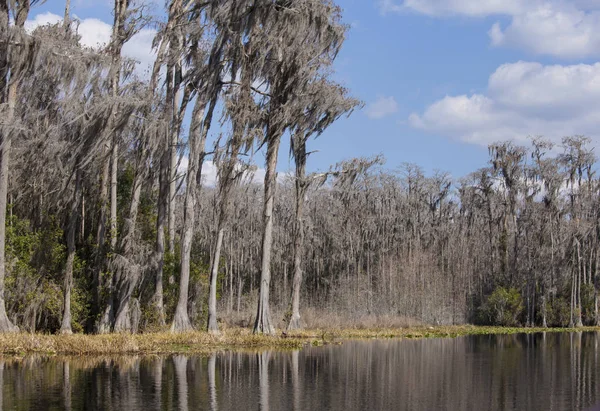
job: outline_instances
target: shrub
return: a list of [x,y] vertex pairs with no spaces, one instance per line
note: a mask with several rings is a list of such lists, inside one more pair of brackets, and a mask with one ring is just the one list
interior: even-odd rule
[[569,324],[571,316],[570,310],[570,306],[566,299],[562,297],[558,297],[547,302],[547,321],[549,326],[562,327],[567,327]]
[[523,299],[519,292],[514,288],[507,289],[503,287],[497,287],[487,299],[481,308],[482,319],[492,325],[510,326],[514,326],[518,325],[520,317],[523,311]]
[[595,289],[593,284],[581,284],[581,292],[582,318],[585,325],[594,325],[596,321],[595,310]]

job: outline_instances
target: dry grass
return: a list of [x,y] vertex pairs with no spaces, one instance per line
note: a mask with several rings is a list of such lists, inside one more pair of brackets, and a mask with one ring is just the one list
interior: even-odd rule
[[0,334],[0,353],[18,355],[34,353],[80,355],[135,354],[199,353],[206,353],[220,350],[250,348],[266,348],[289,349],[298,348],[307,343],[311,343],[310,339],[285,338],[260,335],[253,335],[249,329],[238,328],[226,330],[219,336],[213,336],[206,332],[193,332],[177,334],[168,333],[130,334],[86,335],[81,334],[67,335],[52,335],[19,333],[15,334]]
[[235,328],[225,329],[220,336],[214,336],[204,332],[194,332],[178,334],[166,333],[90,335],[52,335],[19,333],[15,334],[0,334],[0,354],[14,355],[37,354],[90,355],[138,355],[183,353],[204,354],[216,351],[250,349],[254,350],[271,349],[283,350],[288,349],[298,349],[307,344],[318,345],[331,343],[336,340],[353,339],[416,338],[450,338],[467,335],[533,333],[537,332],[600,331],[598,327],[587,327],[576,329],[552,328],[518,328],[463,326],[445,326],[431,327],[423,325],[403,328],[397,327],[369,328],[358,326],[351,328],[331,327],[310,329],[287,335],[281,333],[277,336],[254,335],[248,328]]
[[410,318],[396,315],[386,314],[375,315],[373,314],[350,314],[346,312],[339,312],[319,310],[308,308],[302,314],[302,319],[305,323],[307,328],[312,329],[363,329],[367,330],[380,329],[397,329],[424,326],[423,322]]
[[295,338],[318,338],[326,342],[338,339],[375,339],[398,338],[453,338],[461,336],[476,335],[496,335],[500,334],[505,335],[509,334],[549,332],[600,332],[600,327],[564,328],[538,328],[500,327],[478,326],[469,325],[453,326],[421,326],[401,328],[330,328],[307,330],[296,333],[289,336]]

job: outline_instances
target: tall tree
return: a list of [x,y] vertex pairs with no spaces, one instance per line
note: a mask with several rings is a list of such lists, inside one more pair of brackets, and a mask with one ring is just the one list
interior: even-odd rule
[[[110,232],[110,250],[117,253],[118,227],[118,192],[119,142],[123,129],[127,124],[133,111],[131,108],[126,109],[120,101],[122,92],[121,84],[131,73],[131,68],[123,61],[122,54],[123,47],[139,29],[139,20],[135,14],[136,9],[132,7],[130,0],[114,0],[114,18],[112,34],[107,49],[111,59],[110,70],[108,76],[108,92],[112,100],[107,126],[105,130],[105,144],[106,154],[102,177],[102,198],[101,210],[105,209],[106,196],[109,192],[110,206],[109,222]],[[109,288],[109,294],[108,301],[97,326],[97,332],[104,333],[114,330],[121,331],[129,329],[127,296],[131,294],[132,286],[126,279],[125,271],[131,269],[118,257],[110,261],[109,268],[112,273]],[[104,227],[104,211],[100,213],[98,239],[103,242],[106,231]],[[103,253],[104,244],[98,244],[99,252]],[[125,282],[129,287],[119,287]]]
[[[251,9],[246,25],[236,25],[237,30],[231,34],[231,46],[228,51],[231,62],[228,66],[230,78],[228,96],[225,102],[226,117],[231,120],[231,133],[226,142],[224,150],[217,149],[214,162],[218,168],[218,198],[217,227],[211,259],[207,330],[214,335],[219,333],[217,321],[217,281],[218,273],[221,262],[221,256],[225,227],[228,219],[233,185],[243,176],[245,169],[239,161],[239,155],[247,153],[251,148],[256,131],[257,118],[259,114],[253,91],[257,91],[252,84],[255,78],[256,62],[262,55],[253,49],[253,35],[255,20]],[[235,20],[244,14],[244,8],[239,7],[233,12]]]
[[[0,158],[0,332],[18,331],[17,327],[11,322],[6,313],[4,296],[5,290],[6,264],[5,252],[6,232],[6,220],[8,189],[8,180],[10,167],[12,139],[18,128],[14,127],[15,115],[15,109],[17,102],[19,84],[27,66],[32,63],[33,56],[24,27],[31,7],[36,1],[28,0],[16,2],[0,1],[0,34],[4,43],[4,50],[0,50],[4,57],[0,57],[0,85],[2,89],[0,93],[1,103],[7,107],[4,113],[4,123],[0,131],[0,147],[1,151]],[[10,25],[9,11],[12,7],[14,26]]]
[[[189,317],[188,308],[191,248],[196,219],[196,209],[198,193],[201,185],[202,167],[206,154],[205,149],[206,141],[213,119],[214,112],[222,86],[221,76],[223,55],[227,42],[227,32],[218,32],[207,58],[200,47],[202,30],[199,29],[193,42],[196,46],[192,49],[195,68],[190,81],[199,91],[196,97],[188,139],[189,153],[189,163],[186,178],[186,188],[184,202],[184,210],[181,245],[180,279],[178,300],[171,330],[175,332],[183,332],[193,328]],[[213,22],[230,16],[222,14],[224,9],[217,6],[213,8],[199,8],[197,20],[201,22],[205,12],[209,12]]]
[[287,327],[289,331],[302,328],[300,318],[300,293],[302,282],[302,256],[304,252],[304,210],[306,193],[312,181],[318,181],[322,184],[327,178],[327,174],[312,174],[306,177],[306,166],[308,155],[306,145],[309,138],[320,135],[343,114],[352,111],[360,102],[347,96],[347,90],[340,86],[323,79],[312,83],[308,88],[311,91],[306,94],[306,100],[301,98],[298,105],[299,115],[292,130],[291,153],[295,162],[295,210],[293,230],[293,282],[291,304],[291,316]]
[[259,2],[262,8],[259,18],[265,19],[262,23],[266,35],[265,46],[271,52],[273,61],[268,65],[265,75],[271,97],[268,101],[266,108],[263,144],[267,146],[266,157],[266,170],[264,182],[263,225],[261,267],[261,276],[258,305],[254,329],[255,333],[275,334],[275,328],[271,318],[269,299],[271,276],[271,260],[273,237],[273,210],[277,180],[277,160],[282,136],[293,123],[290,113],[290,101],[296,96],[303,93],[311,80],[318,76],[320,67],[319,59],[334,60],[344,40],[346,26],[340,23],[340,9],[328,0],[303,0],[291,7],[285,7],[269,2]]

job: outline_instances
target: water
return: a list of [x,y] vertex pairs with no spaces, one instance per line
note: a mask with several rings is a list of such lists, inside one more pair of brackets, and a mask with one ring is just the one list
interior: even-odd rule
[[0,360],[1,401],[4,410],[145,410],[345,410],[582,410],[600,401],[600,359],[598,353],[599,333],[549,334],[463,337],[454,339],[355,341],[321,347],[310,347],[296,352],[264,352],[220,353],[208,357],[182,356],[97,358],[30,357]]

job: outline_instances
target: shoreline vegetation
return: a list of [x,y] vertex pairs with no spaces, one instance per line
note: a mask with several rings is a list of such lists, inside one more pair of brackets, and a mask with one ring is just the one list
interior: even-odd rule
[[[295,0],[291,8],[270,0],[168,0],[164,8],[115,0],[113,32],[105,45],[85,46],[67,0],[62,21],[29,29],[31,7],[40,1],[0,1],[0,333],[8,333],[6,349],[16,352],[139,352],[172,351],[172,346],[231,347],[300,345],[314,337],[271,339],[250,336],[250,331],[229,331],[219,339],[193,330],[219,334],[219,324],[253,328],[253,333],[277,336],[277,328],[295,332],[303,323],[314,329],[392,329],[406,325],[441,324],[564,327],[600,326],[600,182],[592,140],[584,136],[565,136],[560,142],[534,136],[526,146],[512,140],[490,143],[488,165],[461,177],[442,171],[427,172],[415,163],[385,165],[384,155],[341,159],[329,165],[313,162],[315,137],[323,138],[331,125],[363,107],[347,88],[335,82],[335,62],[349,29],[335,0]],[[155,27],[152,67],[142,67],[122,53],[134,34]],[[279,159],[289,146],[290,170],[284,173]],[[331,331],[332,338],[361,337],[358,332]],[[413,331],[389,332],[388,336],[412,336]],[[138,337],[112,336],[119,333],[142,334]],[[181,335],[147,333],[170,330]],[[60,338],[51,335],[90,334]]]
[[73,355],[77,356],[116,355],[207,354],[220,351],[261,350],[268,349],[281,350],[300,349],[308,345],[318,346],[332,344],[341,344],[344,340],[452,338],[474,335],[499,335],[528,334],[544,332],[600,332],[600,327],[558,328],[524,327],[507,327],[461,325],[457,326],[418,326],[402,328],[349,328],[309,329],[288,334],[279,330],[275,336],[253,334],[249,328],[234,328],[224,329],[221,335],[216,336],[204,331],[195,331],[184,333],[175,333],[163,332],[136,334],[123,333],[90,335],[82,334],[62,335],[19,333],[10,333],[0,334],[0,354],[9,356],[40,355]]

